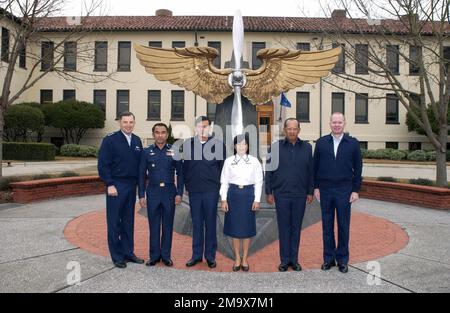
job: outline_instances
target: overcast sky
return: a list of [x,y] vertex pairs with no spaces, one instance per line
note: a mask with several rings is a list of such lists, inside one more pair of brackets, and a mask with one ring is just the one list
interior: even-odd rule
[[[243,0],[226,0],[222,1],[212,0],[114,0],[103,0],[105,11],[100,15],[153,15],[157,9],[168,9],[172,11],[174,15],[228,15],[233,16],[236,10],[240,9],[243,16],[309,16],[314,17],[325,16],[318,0],[289,0],[267,1]],[[81,7],[81,1],[77,0],[69,0],[64,15],[80,15]],[[321,0],[324,2],[333,2]]]

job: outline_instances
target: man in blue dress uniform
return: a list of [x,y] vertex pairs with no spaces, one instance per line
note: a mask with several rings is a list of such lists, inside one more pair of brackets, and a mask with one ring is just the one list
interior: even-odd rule
[[[175,207],[181,203],[183,194],[182,162],[178,154],[175,157],[175,152],[170,144],[167,143],[169,132],[167,125],[159,123],[153,127],[152,132],[155,140],[155,144],[149,146],[142,154],[139,169],[139,195],[141,207],[147,207],[148,217],[150,232],[150,257],[146,264],[148,266],[154,266],[161,260],[167,266],[172,266],[171,253]],[[177,185],[174,184],[175,176],[175,171],[177,178]],[[146,178],[148,178],[148,183],[146,188]],[[161,222],[162,224],[162,236],[161,233]],[[144,199],[146,194],[147,200]]]
[[216,263],[215,258],[217,247],[216,227],[221,173],[224,161],[226,157],[226,149],[224,143],[213,137],[209,137],[210,126],[211,122],[207,117],[203,116],[196,119],[196,130],[198,135],[185,141],[183,145],[183,168],[184,180],[189,196],[193,229],[192,257],[186,264],[187,267],[191,267],[202,261],[204,255],[209,268],[216,268]]
[[100,177],[107,187],[106,195],[108,244],[111,257],[115,266],[119,268],[126,268],[126,263],[131,262],[141,264],[145,262],[134,255],[134,222],[139,161],[143,149],[141,139],[132,133],[135,125],[135,116],[129,112],[125,112],[120,115],[119,122],[120,130],[110,134],[103,139],[99,152],[98,161],[98,171]]
[[[359,199],[359,191],[361,187],[362,161],[360,148],[358,140],[344,133],[346,124],[345,117],[342,113],[334,113],[331,118],[330,123],[332,133],[319,139],[316,144],[314,158],[315,196],[321,205],[323,230],[324,262],[322,266],[322,270],[328,270],[337,263],[339,271],[343,273],[348,273],[349,251],[350,219],[351,215],[351,204]],[[334,230],[335,213],[337,213],[338,227],[338,244],[336,249]]]
[[[312,168],[313,164],[312,151],[312,147],[309,143],[299,139],[300,129],[300,123],[296,119],[290,118],[285,121],[284,128],[286,138],[273,144],[271,148],[271,155],[267,162],[266,181],[265,185],[266,199],[269,204],[275,204],[276,208],[279,237],[280,258],[281,262],[278,268],[281,273],[287,271],[290,265],[294,271],[301,271],[302,268],[298,261],[301,230],[306,204],[312,203],[313,199],[313,181]],[[277,168],[269,168],[275,165],[275,158],[277,158],[278,164]]]

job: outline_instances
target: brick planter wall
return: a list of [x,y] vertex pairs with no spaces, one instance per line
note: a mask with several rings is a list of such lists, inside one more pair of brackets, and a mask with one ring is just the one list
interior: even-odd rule
[[391,202],[395,202],[437,209],[450,210],[450,189],[415,185],[389,182],[373,181],[364,181],[362,185],[360,196],[366,198]]
[[45,200],[66,197],[71,197],[85,195],[92,195],[104,193],[105,189],[104,183],[100,179],[98,176],[90,176],[88,177],[76,177],[60,178],[40,180],[24,182],[12,183],[11,185],[13,192],[13,198],[15,203],[28,203]]

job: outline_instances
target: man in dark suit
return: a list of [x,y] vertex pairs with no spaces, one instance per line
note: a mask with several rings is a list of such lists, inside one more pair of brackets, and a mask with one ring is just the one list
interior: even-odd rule
[[299,139],[300,130],[300,124],[298,120],[291,118],[285,121],[284,130],[286,138],[275,143],[271,146],[270,157],[267,162],[266,169],[266,179],[265,188],[268,204],[276,204],[277,221],[278,225],[280,257],[281,262],[278,268],[281,273],[287,271],[290,265],[294,271],[301,271],[302,268],[298,261],[302,222],[304,216],[306,203],[311,203],[313,200],[313,181],[312,168],[313,164],[312,153],[312,147],[309,143]]
[[[351,204],[358,200],[362,181],[362,160],[360,148],[358,140],[344,133],[346,123],[345,116],[341,113],[335,113],[331,116],[330,125],[332,133],[319,139],[316,144],[314,156],[314,168],[315,186],[314,195],[321,205],[323,230],[324,262],[322,266],[322,270],[328,270],[337,263],[339,271],[343,273],[348,273],[349,251],[349,244],[351,209]],[[334,226],[335,214],[337,214],[338,226],[338,244],[336,248],[334,230]]]
[[204,256],[210,268],[216,268],[216,261],[215,259],[217,247],[216,227],[221,173],[226,155],[226,148],[223,142],[213,137],[209,136],[211,122],[207,117],[202,116],[196,119],[196,128],[197,136],[186,140],[183,145],[183,173],[185,185],[189,195],[189,201],[191,212],[193,230],[192,257],[186,264],[187,267],[191,267],[202,261]]
[[[152,132],[156,142],[145,149],[141,156],[139,172],[139,189],[138,189],[141,207],[147,207],[150,235],[150,258],[146,264],[148,266],[154,266],[161,260],[165,266],[173,266],[173,262],[171,259],[171,252],[173,233],[173,227],[175,212],[175,206],[181,204],[183,193],[182,161],[174,156],[177,152],[167,143],[169,132],[168,126],[163,123],[158,123],[153,126]],[[177,177],[177,183],[175,186],[175,172]],[[145,183],[148,177],[148,185]]]
[[106,194],[108,244],[111,257],[115,266],[119,268],[126,268],[126,263],[131,262],[141,264],[145,262],[134,254],[134,222],[139,162],[142,150],[143,150],[141,139],[132,133],[135,125],[135,116],[129,112],[125,112],[120,115],[119,122],[120,130],[110,134],[104,138],[99,151],[98,162],[98,170],[100,177],[107,187]]

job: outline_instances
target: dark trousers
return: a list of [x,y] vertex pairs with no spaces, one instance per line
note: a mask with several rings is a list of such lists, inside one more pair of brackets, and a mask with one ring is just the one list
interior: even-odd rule
[[[323,257],[325,262],[329,263],[335,260],[340,264],[348,264],[349,260],[349,241],[350,229],[351,207],[351,203],[349,202],[352,191],[352,185],[345,185],[343,186],[328,188],[320,188],[320,195],[322,215],[323,237],[323,242],[324,250]],[[338,244],[336,249],[334,229],[335,213],[337,214],[338,228]]]
[[113,262],[123,262],[126,258],[134,256],[134,223],[136,199],[136,182],[124,183],[126,182],[116,182],[115,186],[118,192],[118,197],[112,197],[107,195],[106,202],[108,241],[109,250]]
[[275,203],[276,207],[279,241],[280,259],[282,264],[298,263],[298,259],[300,240],[302,224],[306,205],[306,197],[291,197],[275,195]]
[[214,262],[217,248],[216,226],[217,220],[217,212],[219,196],[219,192],[207,192],[203,193],[199,192],[189,192],[189,200],[191,211],[193,229],[192,256],[193,259],[202,259],[204,254],[205,259]]
[[[149,255],[151,260],[158,260],[161,258],[165,260],[171,259],[171,252],[173,233],[173,227],[175,211],[175,201],[176,191],[174,185],[166,185],[166,187],[153,186],[149,186],[147,190],[147,209],[150,233],[150,250]],[[161,230],[161,224],[162,226],[162,233]]]

